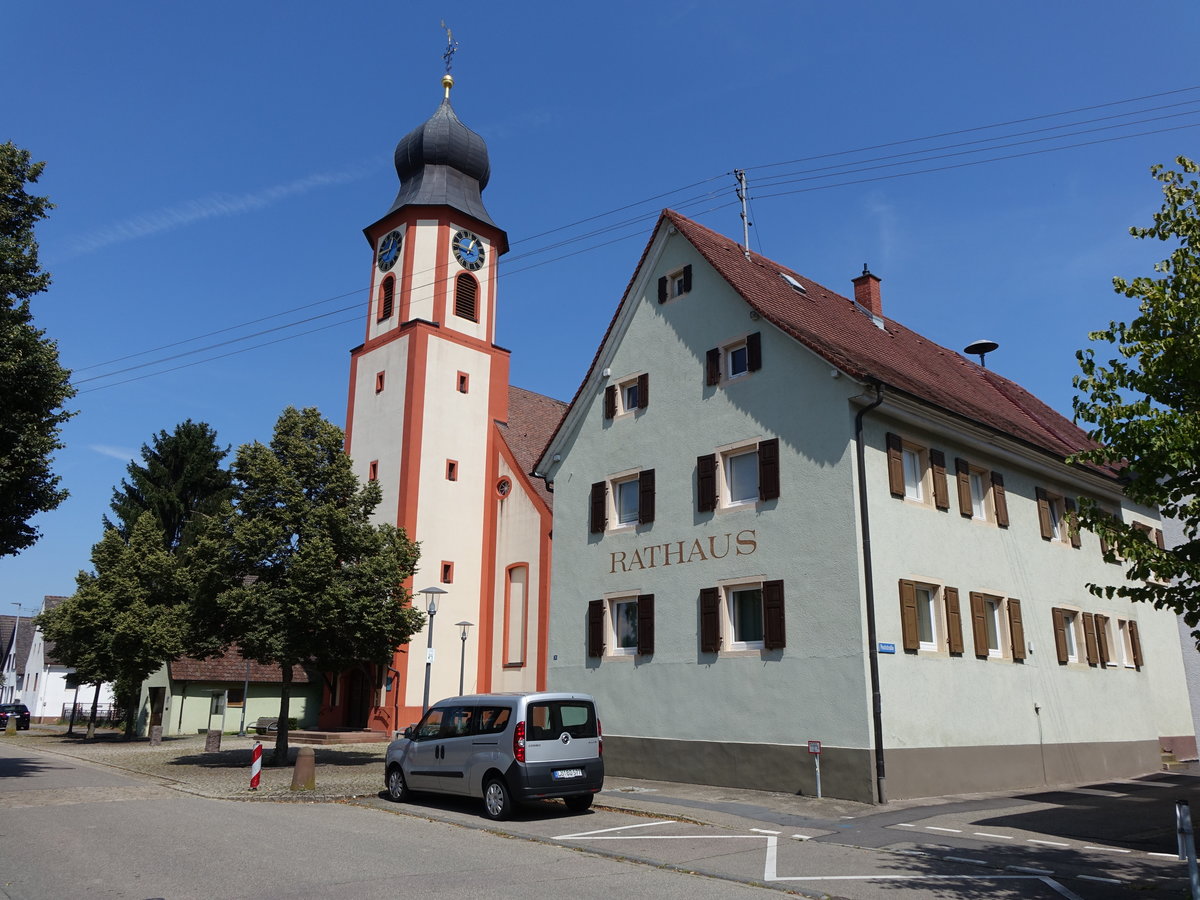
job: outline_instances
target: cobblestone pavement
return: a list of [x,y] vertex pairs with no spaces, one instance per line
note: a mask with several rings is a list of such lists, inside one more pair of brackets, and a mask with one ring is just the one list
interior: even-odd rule
[[[377,795],[383,788],[383,765],[386,743],[350,744],[314,747],[316,767],[316,791],[291,791],[292,767],[263,766],[258,791],[250,791],[250,765],[255,738],[224,734],[219,751],[205,752],[205,735],[163,737],[161,744],[151,745],[146,737],[127,742],[119,732],[99,731],[93,740],[64,734],[66,728],[34,725],[30,730],[0,738],[9,748],[26,748],[104,765],[154,778],[175,788],[202,796],[232,799],[313,802]],[[264,764],[274,751],[274,737],[263,743]],[[293,764],[300,747],[292,744],[288,755]]]

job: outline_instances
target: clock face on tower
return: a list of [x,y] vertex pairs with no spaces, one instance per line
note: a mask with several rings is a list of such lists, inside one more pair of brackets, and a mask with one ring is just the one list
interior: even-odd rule
[[380,245],[378,255],[378,266],[381,271],[389,271],[396,263],[399,257],[402,243],[402,237],[399,231],[391,231],[383,240]]
[[477,236],[466,230],[459,230],[452,239],[453,252],[460,265],[471,271],[475,271],[482,267],[485,257],[485,251],[481,241]]

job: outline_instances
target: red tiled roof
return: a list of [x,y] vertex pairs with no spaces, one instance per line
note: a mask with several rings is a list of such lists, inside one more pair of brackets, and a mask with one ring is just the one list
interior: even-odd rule
[[[246,678],[246,662],[235,645],[222,656],[208,659],[182,658],[168,662],[168,676],[175,681],[242,683]],[[256,684],[269,683],[282,683],[282,670],[278,665],[268,666],[250,660],[249,681]],[[315,673],[311,676],[302,666],[294,666],[292,672],[293,683],[304,684],[316,681],[319,677]]]
[[[942,347],[885,316],[883,329],[856,303],[754,252],[748,260],[739,244],[668,209],[663,214],[697,249],[719,274],[763,317],[854,378],[878,382],[1021,441],[1061,459],[1075,451],[1095,446],[1084,431],[1014,382],[971,361],[955,351]],[[793,289],[779,276],[782,271],[792,276],[808,290],[804,295]]]
[[[525,474],[532,474],[542,450],[559,425],[568,407],[564,402],[520,388],[509,386],[509,418],[507,423],[500,425],[500,432]],[[543,478],[530,478],[534,490],[551,509],[553,505],[553,494],[547,490]]]

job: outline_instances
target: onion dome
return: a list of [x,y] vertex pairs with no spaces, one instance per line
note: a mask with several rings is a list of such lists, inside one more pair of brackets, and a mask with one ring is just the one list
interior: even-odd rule
[[448,206],[490,225],[494,225],[482,202],[481,192],[489,181],[490,165],[485,141],[460,121],[454,112],[449,97],[453,79],[447,74],[443,79],[445,97],[437,110],[426,122],[411,131],[400,140],[395,152],[395,167],[401,183],[401,188],[389,212],[408,205],[441,205]]

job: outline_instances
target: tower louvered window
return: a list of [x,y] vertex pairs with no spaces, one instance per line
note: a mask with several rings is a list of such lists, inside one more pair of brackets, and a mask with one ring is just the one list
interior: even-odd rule
[[472,275],[466,273],[460,273],[456,279],[455,302],[455,315],[473,321],[478,321],[477,304],[478,284]]
[[394,276],[388,275],[383,281],[380,287],[378,320],[383,320],[391,317],[393,313],[394,302],[395,280]]

